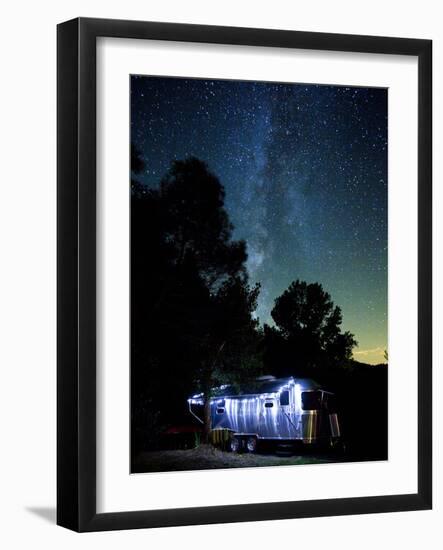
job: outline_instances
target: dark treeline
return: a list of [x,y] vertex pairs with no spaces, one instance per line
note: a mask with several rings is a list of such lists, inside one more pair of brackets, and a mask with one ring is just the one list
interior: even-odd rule
[[[247,244],[232,238],[233,229],[224,206],[224,188],[203,162],[194,158],[174,162],[156,189],[149,189],[137,182],[137,175],[145,166],[134,150],[132,156],[131,233],[131,424],[132,458],[138,451],[157,447],[161,432],[171,425],[191,423],[186,400],[192,393],[201,392],[208,398],[212,387],[227,383],[238,384],[262,374],[309,376],[337,393],[342,410],[342,423],[355,454],[384,459],[386,453],[387,405],[387,368],[360,365],[350,360],[356,342],[352,334],[341,331],[341,309],[334,305],[329,294],[317,283],[310,284],[297,280],[276,300],[271,314],[275,325],[261,328],[254,314],[260,287],[249,283],[246,267]],[[210,429],[208,406],[206,407],[205,437]],[[368,447],[368,437],[375,437],[376,442]]]

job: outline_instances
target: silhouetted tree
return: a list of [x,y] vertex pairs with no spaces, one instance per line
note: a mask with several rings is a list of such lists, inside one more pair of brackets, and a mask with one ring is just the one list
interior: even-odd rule
[[[258,336],[257,325],[252,314],[256,306],[258,287],[249,288],[245,264],[247,258],[245,242],[232,240],[233,229],[224,206],[224,189],[220,182],[208,169],[205,163],[195,158],[190,158],[183,161],[174,161],[157,189],[150,189],[133,180],[131,210],[131,304],[132,330],[131,334],[133,419],[145,418],[148,410],[160,410],[157,421],[167,423],[183,414],[187,397],[197,385],[209,400],[211,389],[223,379],[240,377],[259,363],[253,359]],[[134,420],[133,438],[136,442],[137,424]],[[143,434],[143,423],[139,424],[139,432]],[[210,426],[206,421],[205,432],[209,432]],[[136,411],[139,406],[143,408],[142,414]]]
[[297,280],[291,284],[287,290],[275,300],[275,304],[271,314],[276,326],[272,327],[266,326],[265,332],[268,360],[279,361],[285,375],[297,371],[302,374],[307,374],[313,367],[337,366],[351,358],[353,347],[358,344],[351,333],[341,331],[342,316],[340,307],[334,305],[329,294],[325,292],[319,283],[310,284]]

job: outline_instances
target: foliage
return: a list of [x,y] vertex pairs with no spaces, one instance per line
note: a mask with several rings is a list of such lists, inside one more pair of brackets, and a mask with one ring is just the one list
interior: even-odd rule
[[[257,351],[259,339],[257,321],[253,318],[259,287],[249,287],[245,263],[247,258],[245,242],[232,240],[232,229],[224,205],[224,190],[218,179],[210,172],[204,163],[193,157],[182,161],[175,161],[157,189],[146,189],[136,181],[132,181],[131,244],[131,269],[132,363],[133,421],[138,418],[137,410],[147,392],[160,412],[161,422],[167,422],[184,413],[185,399],[199,387],[209,400],[212,387],[226,380],[239,380],[259,372],[261,364]],[[206,435],[211,429],[206,417]]]
[[353,348],[357,343],[353,335],[349,332],[341,332],[342,315],[341,309],[333,303],[330,296],[318,282],[309,284],[303,281],[297,280],[275,300],[275,304],[271,314],[276,327],[265,326],[265,339],[267,351],[268,364],[273,362],[277,359],[282,365],[280,370],[290,370],[281,374],[293,374],[297,371],[309,372],[312,368],[323,366],[336,366],[348,361],[351,357]]
[[215,175],[210,172],[204,162],[192,157],[183,161],[175,161],[167,175],[162,180],[160,186],[160,197],[164,207],[164,241],[170,246],[175,267],[180,267],[187,257],[192,261],[207,289],[212,292],[231,277],[239,277],[245,282],[247,278],[245,263],[247,258],[245,241],[232,241],[232,227],[224,206],[225,193],[223,187]]

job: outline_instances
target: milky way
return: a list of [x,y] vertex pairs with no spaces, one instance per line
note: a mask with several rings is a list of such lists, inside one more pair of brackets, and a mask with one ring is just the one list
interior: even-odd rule
[[343,311],[343,327],[354,333],[359,343],[354,356],[364,362],[381,362],[387,345],[387,89],[229,81],[133,76],[131,80],[131,139],[143,156],[147,168],[137,179],[148,186],[155,187],[174,159],[183,159],[192,155],[204,160],[225,186],[227,211],[234,226],[234,238],[246,240],[248,249],[248,269],[251,282],[260,282],[262,287],[257,313],[262,323],[271,321],[270,313],[274,300],[295,279],[320,282]]

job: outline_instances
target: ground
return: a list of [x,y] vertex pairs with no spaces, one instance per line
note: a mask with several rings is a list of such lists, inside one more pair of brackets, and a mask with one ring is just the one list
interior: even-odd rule
[[185,450],[170,450],[143,452],[136,456],[132,469],[132,473],[187,470],[198,470],[220,468],[253,467],[262,466],[276,466],[310,464],[317,464],[335,462],[345,460],[335,455],[331,456],[318,454],[301,454],[289,456],[279,456],[274,453],[241,454],[225,452],[211,446],[201,445],[195,449]]

